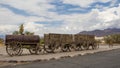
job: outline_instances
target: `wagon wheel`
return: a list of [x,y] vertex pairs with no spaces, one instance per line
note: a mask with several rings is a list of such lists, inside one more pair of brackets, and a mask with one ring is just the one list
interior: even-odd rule
[[99,44],[95,44],[97,45],[96,49],[98,49],[100,45]]
[[85,50],[88,50],[89,49],[89,45],[85,45],[87,46],[83,46]]
[[68,44],[64,44],[66,45],[61,46],[61,50],[64,52],[67,52],[69,50],[70,51],[69,45]]
[[6,46],[6,51],[8,54],[8,55],[12,56],[19,55],[21,51],[21,47],[22,49],[21,44],[20,46],[18,42],[12,42],[10,43]]
[[89,48],[89,44],[88,43],[84,43],[83,48],[86,50],[90,49]]
[[96,45],[92,45],[92,48],[93,50],[96,49]]
[[34,46],[31,46],[29,49],[30,54],[37,54],[37,47],[36,49],[37,45]]
[[70,47],[70,51],[72,51],[76,49],[76,45],[74,44],[73,43]]
[[93,44],[92,47],[92,49],[96,49],[100,47],[99,46],[98,44]]
[[36,54],[40,54],[42,50],[41,46],[38,44],[37,45],[36,50]]
[[44,45],[44,50],[48,53],[53,53],[55,49],[54,45]]
[[75,47],[75,51],[79,51],[82,50],[80,43],[79,45],[78,43]]
[[22,46],[22,44],[20,43],[18,43],[19,52],[17,54],[19,57],[21,55],[23,51]]

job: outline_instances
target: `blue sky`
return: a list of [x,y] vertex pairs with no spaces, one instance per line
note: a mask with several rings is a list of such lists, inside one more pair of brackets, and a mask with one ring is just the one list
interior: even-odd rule
[[[107,3],[99,2],[92,3],[91,2],[90,7],[85,7],[85,8],[78,5],[66,4],[59,0],[53,2],[50,4],[55,5],[56,8],[54,9],[49,10],[52,11],[56,12],[60,14],[67,14],[78,13],[82,14],[80,13],[86,13],[90,12],[93,8],[97,8],[94,6],[99,5],[100,5],[104,7],[110,6],[111,2],[105,2]],[[111,7],[117,6],[115,5]],[[73,9],[73,10],[71,10],[69,9]],[[74,9],[78,9],[76,10],[74,10]],[[118,7],[118,4],[117,5]],[[100,10],[100,9],[99,8],[99,10]]]
[[10,34],[14,31],[19,29],[18,28],[20,24],[24,24],[25,30],[34,32],[36,34],[42,35],[45,33],[61,33],[74,34],[84,30],[90,31],[89,30],[101,29],[110,28],[115,28],[113,27],[119,28],[120,26],[120,0],[16,0],[18,1],[12,0],[1,0],[0,3],[0,34]]
[[26,16],[30,16],[32,15],[28,13],[23,10],[21,10],[17,8],[15,8],[7,4],[0,4],[1,7],[9,9],[11,11],[16,14]]

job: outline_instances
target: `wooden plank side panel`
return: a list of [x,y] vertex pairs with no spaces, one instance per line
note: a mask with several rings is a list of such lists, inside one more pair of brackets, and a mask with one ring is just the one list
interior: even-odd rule
[[61,34],[61,43],[64,44],[69,44],[73,43],[74,39],[73,41],[73,35],[71,34]]
[[80,43],[85,42],[94,41],[95,40],[95,36],[93,35],[86,35],[80,34],[76,34],[75,33],[74,38],[75,43]]
[[73,36],[75,36],[75,43],[80,43],[84,41],[85,41],[86,37],[86,36],[81,34],[77,34]]
[[51,43],[54,44],[59,45],[61,42],[60,38],[60,34],[58,34],[50,33],[49,35]]
[[87,41],[92,42],[96,41],[95,40],[95,36],[93,35],[86,35],[87,39]]
[[49,43],[49,34],[44,34],[44,45],[48,45]]

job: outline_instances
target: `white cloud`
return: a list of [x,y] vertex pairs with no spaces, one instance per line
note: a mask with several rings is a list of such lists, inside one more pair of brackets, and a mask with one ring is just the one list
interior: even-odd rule
[[99,13],[99,18],[103,20],[105,22],[107,22],[115,20],[120,19],[120,5],[119,7],[115,7],[108,9],[106,9],[106,10]]
[[20,1],[16,0],[1,0],[0,3],[5,4],[7,4],[15,8],[26,11],[28,13],[35,15],[45,16],[49,14],[50,13],[46,11],[49,10],[47,9],[54,8],[54,6],[49,4],[49,2],[53,1],[51,0],[18,0]]
[[[20,1],[14,0],[1,0],[0,3],[8,4],[13,7],[23,10],[28,13],[38,15],[41,17],[33,16],[29,16],[27,17],[13,13],[13,12],[6,8],[0,7],[0,31],[2,34],[6,34],[11,33],[16,30],[17,30],[19,25],[22,24],[24,24],[25,28],[25,30],[33,32],[36,34],[44,35],[42,34],[47,33],[78,33],[79,31],[86,30],[102,29],[110,27],[120,27],[120,10],[120,6],[111,8],[106,8],[105,10],[101,11],[100,11],[97,9],[92,9],[92,11],[88,13],[83,14],[73,13],[75,14],[64,15],[60,15],[56,13],[58,12],[51,12],[47,10],[51,8],[56,8],[52,5],[48,3],[52,1],[50,0],[18,0]],[[87,7],[88,6],[92,3],[99,1],[102,2],[107,2],[111,0],[64,0],[64,3],[70,3],[68,4],[78,5],[83,7]],[[43,24],[37,23],[34,22],[44,22],[44,21],[48,22],[57,21],[63,21],[63,25],[62,23],[59,27],[47,27]]]
[[[106,2],[113,1],[113,0],[94,0],[100,2],[106,3]],[[115,1],[115,0],[114,1]]]
[[12,12],[9,10],[5,8],[2,8],[1,6],[0,11],[0,24],[15,24],[13,25],[21,23],[24,19],[26,17],[18,15],[17,15]]
[[35,32],[33,33],[38,34],[39,34],[39,33],[43,28],[44,30],[44,25],[35,23],[36,22],[26,22],[24,25],[25,29],[24,27],[25,31]]
[[96,24],[101,22],[97,20],[100,20],[96,17],[98,17],[98,11],[92,11],[91,13],[83,14],[76,14],[68,15],[64,16],[64,21],[66,25],[63,26],[66,27],[67,27],[67,31],[69,27],[69,31],[71,31],[71,33],[75,33],[82,30],[93,30],[89,27],[91,27]]
[[[18,30],[18,26],[21,24],[24,24],[25,22],[25,26],[27,23],[28,27],[27,25],[27,29],[29,26],[29,28],[33,28],[34,25],[34,28],[35,27],[38,28],[40,27],[38,26],[37,26],[33,23],[31,23],[31,26],[32,24],[33,26],[32,26],[31,27],[29,22],[28,24],[28,22],[44,21],[49,21],[49,20],[42,17],[38,17],[32,16],[26,17],[19,15],[15,14],[6,8],[4,8],[0,7],[0,33],[5,34],[6,34],[10,33],[10,35],[13,31]],[[32,31],[37,30],[35,28],[31,30]]]
[[16,28],[19,28],[15,25],[0,25],[0,34],[11,34],[14,30],[15,32]]
[[[103,29],[111,27],[118,27],[119,29],[120,24],[119,26],[120,23],[117,21],[115,21],[120,19],[120,6],[118,7],[109,8],[103,11],[99,11],[98,9],[93,9],[90,13],[82,14],[77,14],[65,15],[63,16],[62,14],[60,19],[63,19],[65,24],[65,25],[62,27],[66,29],[66,31],[73,33],[75,33],[82,30],[90,30],[99,29]],[[114,24],[118,24],[118,26],[116,25]]]

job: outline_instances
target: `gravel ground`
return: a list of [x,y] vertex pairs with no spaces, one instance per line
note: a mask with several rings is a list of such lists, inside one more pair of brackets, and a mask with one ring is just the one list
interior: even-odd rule
[[78,51],[68,52],[56,53],[52,54],[54,53],[45,54],[41,53],[40,55],[30,55],[29,51],[25,49],[22,56],[17,56],[11,57],[7,55],[5,48],[5,46],[1,46],[0,49],[0,66],[2,64],[3,66],[5,62],[5,65],[7,63],[9,65],[8,63],[13,63],[14,66],[14,63],[28,62],[39,61],[46,60],[59,59],[65,57],[71,57],[80,55],[91,54],[98,52],[111,50],[120,48],[120,46],[115,46],[112,48],[107,47],[109,46],[100,46],[100,48],[96,50],[92,50]]
[[34,62],[26,64],[14,65],[10,65],[3,67],[0,68],[120,68],[120,58],[119,60],[120,56],[120,49],[116,49],[114,50],[113,50],[102,52],[91,54],[81,56],[77,56],[66,58],[59,59],[55,60],[48,61]]

